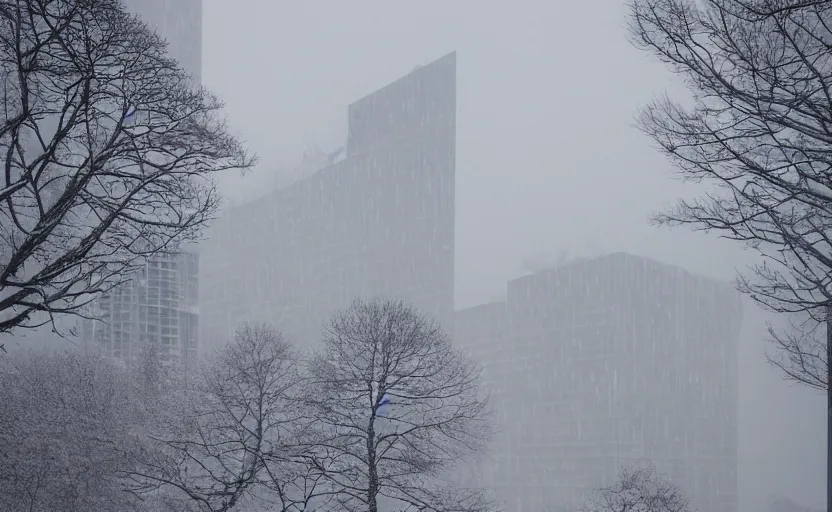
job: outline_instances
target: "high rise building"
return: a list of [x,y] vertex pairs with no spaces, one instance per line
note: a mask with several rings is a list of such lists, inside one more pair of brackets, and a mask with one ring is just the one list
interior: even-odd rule
[[137,361],[142,351],[150,346],[155,346],[162,361],[187,365],[195,360],[198,354],[198,255],[191,252],[182,252],[174,255],[162,254],[150,258],[131,280],[105,294],[95,302],[89,313],[91,317],[99,320],[84,320],[81,324],[81,338],[85,350],[97,352],[129,364]]
[[738,346],[742,315],[739,296],[731,285],[695,276],[682,270],[628,254],[620,253],[534,273],[509,282],[506,301],[457,312],[455,344],[484,365],[484,380],[497,408],[500,429],[483,476],[513,511],[540,510],[574,506],[589,490],[613,483],[622,467],[647,458],[684,490],[699,509],[720,512],[737,512],[737,460]]
[[319,338],[322,324],[336,310],[347,307],[353,299],[383,296],[406,299],[450,329],[453,313],[456,58],[452,52],[348,106],[348,140],[342,157],[310,175],[250,203],[231,208],[214,224],[210,240],[201,246],[202,336],[218,344],[226,341],[241,321],[267,321],[279,327],[289,338],[306,346]]
[[[198,278],[199,256],[192,251],[186,250],[178,254],[161,254],[151,257],[130,281],[104,295],[93,304],[89,312],[97,321],[85,320],[81,322],[79,334],[85,349],[99,352],[127,363],[135,361],[142,350],[153,344],[163,360],[187,364],[198,356]],[[124,4],[130,12],[137,14],[152,28],[168,41],[168,51],[193,78],[197,83],[201,80],[202,0],[126,0]]]
[[168,43],[168,53],[176,59],[181,67],[188,71],[196,82],[201,83],[202,67],[202,0],[125,0],[125,4],[129,11],[139,15],[145,23],[156,30]]

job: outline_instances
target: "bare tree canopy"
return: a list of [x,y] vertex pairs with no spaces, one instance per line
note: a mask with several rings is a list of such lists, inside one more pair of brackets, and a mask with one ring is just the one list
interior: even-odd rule
[[397,510],[443,511],[486,511],[490,506],[481,490],[456,488],[448,484],[448,477],[466,457],[478,454],[491,434],[487,405],[479,393],[479,373],[473,365],[452,349],[446,336],[435,322],[399,301],[376,300],[368,302],[357,301],[348,309],[336,315],[325,328],[322,349],[310,361],[310,399],[316,411],[317,464],[337,498],[336,510],[365,510],[377,512],[380,501],[389,500]]
[[299,428],[304,425],[302,403],[293,393],[301,382],[295,353],[279,332],[267,325],[244,325],[238,329],[234,342],[217,354],[200,371],[194,386],[183,395],[187,398],[175,412],[169,428],[154,434],[154,441],[138,460],[137,468],[130,472],[131,490],[141,496],[152,495],[159,490],[171,491],[200,510],[210,512],[223,512],[234,509],[244,502],[267,503],[270,510],[283,511],[304,510],[308,501],[315,496],[315,472],[303,471],[309,466],[297,442]]
[[131,462],[123,456],[127,438],[141,422],[135,391],[126,375],[110,361],[95,357],[71,354],[33,354],[3,359],[0,368],[0,509],[10,512],[45,512],[59,510],[70,512],[108,512],[114,509],[137,512],[155,510],[151,506],[152,499],[141,502],[125,492],[122,474]]
[[166,52],[166,43],[137,18],[125,12],[120,0],[1,0],[0,7],[0,157],[3,167],[0,188],[0,333],[50,322],[56,313],[76,313],[90,299],[118,283],[148,256],[160,251],[175,251],[182,242],[196,239],[220,203],[212,176],[221,170],[247,168],[254,163],[218,114],[222,104],[216,97],[194,83]]
[[580,512],[687,512],[691,511],[687,497],[680,491],[678,487],[669,481],[666,476],[657,472],[655,467],[649,463],[643,463],[627,468],[621,471],[618,481],[612,485],[600,489],[588,497]]
[[629,24],[633,43],[658,57],[684,79],[694,98],[689,107],[665,98],[651,104],[640,114],[639,126],[678,167],[682,178],[715,186],[697,200],[684,201],[655,219],[660,223],[718,232],[721,236],[746,243],[762,255],[765,261],[740,278],[740,289],[771,311],[798,314],[794,332],[782,336],[772,331],[781,350],[771,359],[791,378],[820,389],[827,389],[827,358],[825,340],[814,336],[817,326],[826,321],[832,300],[832,63],[832,2],[800,0],[632,0]]

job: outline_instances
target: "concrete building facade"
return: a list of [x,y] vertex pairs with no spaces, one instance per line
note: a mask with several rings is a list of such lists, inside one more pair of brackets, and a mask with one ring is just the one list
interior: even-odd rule
[[125,4],[129,11],[139,15],[145,23],[156,30],[168,43],[168,51],[173,58],[177,59],[180,66],[189,72],[197,83],[201,83],[202,71],[202,15],[203,11],[202,0],[125,0]]
[[305,347],[319,339],[322,324],[332,313],[348,306],[353,299],[385,296],[405,299],[438,319],[448,329],[453,320],[456,57],[452,52],[348,106],[348,138],[343,157],[306,177],[251,202],[228,209],[214,225],[209,240],[201,245],[202,335],[212,347],[228,341],[237,325],[246,321],[265,321],[279,327],[291,340]]
[[197,253],[184,252],[173,255],[161,254],[150,259],[129,282],[110,291],[95,302],[90,312],[92,317],[99,320],[84,320],[81,324],[81,338],[85,350],[97,352],[128,364],[136,362],[142,350],[154,345],[162,361],[186,365],[195,361],[198,355],[198,273],[199,261]]
[[512,510],[537,510],[574,506],[589,490],[613,483],[623,465],[647,459],[685,490],[699,509],[720,512],[737,512],[737,464],[738,346],[742,317],[740,298],[731,285],[691,275],[680,269],[621,253],[536,273],[508,282],[507,301],[457,312],[455,343],[484,365],[484,380],[497,408],[500,430],[483,476]]

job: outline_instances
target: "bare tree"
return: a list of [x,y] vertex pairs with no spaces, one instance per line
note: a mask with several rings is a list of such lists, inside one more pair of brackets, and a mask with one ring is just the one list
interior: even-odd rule
[[687,497],[680,491],[678,487],[669,481],[665,475],[658,473],[653,465],[649,463],[643,463],[622,470],[618,481],[613,485],[601,488],[589,497],[581,508],[581,512],[687,512],[691,510]]
[[128,434],[138,419],[128,375],[108,360],[69,353],[57,354],[31,353],[24,356],[3,358],[0,367],[0,509],[11,512],[26,511],[108,512],[115,508],[126,511],[149,511],[154,500],[140,502],[123,490],[124,481],[120,476],[130,462],[122,456]]
[[[769,328],[778,351],[769,359],[786,377],[827,393],[829,410],[828,429],[832,437],[832,381],[830,377],[832,346],[832,144],[832,1],[810,0],[631,0],[630,30],[633,42],[670,66],[673,71],[683,76],[694,97],[690,108],[665,98],[643,109],[639,121],[641,129],[667,154],[686,180],[708,183],[716,187],[697,200],[679,202],[677,207],[656,217],[658,223],[716,232],[726,238],[742,242],[760,253],[764,262],[739,277],[739,288],[767,309],[790,315],[791,329],[782,332]],[[832,442],[829,443],[828,507],[832,510]]]
[[302,510],[315,491],[315,475],[304,471],[307,459],[303,455],[296,438],[304,418],[302,404],[293,393],[301,381],[295,354],[277,330],[265,325],[246,325],[237,330],[236,339],[201,370],[199,380],[173,414],[166,432],[153,435],[155,442],[139,456],[141,469],[131,471],[132,491],[142,496],[155,493],[159,489],[173,489],[205,511],[222,512],[233,509],[248,499],[257,502],[266,501],[272,510]]
[[0,333],[51,322],[58,313],[79,313],[85,303],[131,274],[146,257],[161,251],[175,251],[182,242],[195,240],[220,203],[212,176],[225,169],[246,169],[254,163],[218,114],[222,104],[216,97],[194,83],[166,52],[166,43],[137,18],[125,12],[121,0],[1,0],[0,5],[0,159],[3,167],[0,183]]
[[357,301],[348,309],[334,316],[324,331],[323,347],[310,361],[311,401],[316,410],[317,464],[326,477],[328,488],[337,498],[337,509],[378,511],[380,500],[390,500],[398,510],[472,511],[487,510],[491,505],[481,490],[455,488],[446,483],[450,474],[465,458],[479,453],[491,434],[487,404],[478,392],[479,373],[473,365],[451,348],[447,337],[436,323],[399,301],[376,300],[368,302]]
[[630,30],[634,42],[658,57],[683,76],[694,95],[694,107],[687,108],[666,98],[643,109],[639,125],[677,165],[684,180],[710,182],[718,190],[693,201],[680,201],[677,207],[656,217],[659,223],[716,231],[722,236],[745,243],[763,256],[765,261],[740,278],[740,289],[769,310],[794,314],[791,331],[782,335],[770,329],[780,351],[771,359],[788,378],[825,391],[829,386],[827,340],[816,337],[817,327],[826,323],[832,303],[832,180],[832,160],[828,154],[832,145],[832,50],[826,42],[832,34],[832,3],[816,1],[780,0],[747,1],[707,0],[700,7],[692,0],[636,0],[631,3]]
[[832,50],[826,42],[832,34],[832,5],[828,2],[788,0],[739,1],[707,0],[699,7],[691,0],[636,0],[631,3],[630,25],[633,42],[660,58],[685,78],[695,98],[694,107],[688,108],[664,98],[641,111],[640,126],[678,166],[684,179],[714,184],[718,190],[694,201],[681,201],[676,208],[657,217],[657,222],[715,231],[724,237],[745,243],[763,256],[765,262],[740,279],[740,288],[769,310],[799,314],[791,334],[783,336],[771,331],[783,353],[771,359],[788,377],[820,390],[828,390],[827,341],[813,336],[816,326],[826,323],[832,301],[832,243],[829,238],[832,227],[832,101]]

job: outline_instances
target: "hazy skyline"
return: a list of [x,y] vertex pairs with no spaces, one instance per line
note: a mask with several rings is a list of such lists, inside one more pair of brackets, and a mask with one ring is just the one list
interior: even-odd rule
[[[467,0],[450,3],[433,0],[405,5],[382,1],[279,3],[249,0],[234,2],[204,1],[203,82],[226,101],[232,126],[262,158],[258,169],[244,179],[229,174],[221,185],[231,198],[270,180],[270,172],[279,166],[294,163],[311,143],[332,151],[344,143],[346,105],[449,51],[458,51],[458,92],[456,226],[456,305],[459,309],[488,301],[502,292],[506,280],[518,276],[523,257],[568,250],[573,255],[625,251],[653,258],[719,279],[730,279],[747,256],[734,244],[681,229],[670,231],[649,226],[647,217],[682,194],[699,192],[699,187],[672,181],[667,162],[632,125],[638,107],[666,91],[675,96],[683,93],[676,80],[661,66],[628,44],[624,28],[625,5],[619,1],[559,4],[539,1],[489,5]],[[801,388],[789,388],[765,363],[760,316],[747,307],[746,334],[741,352],[740,421],[740,509],[761,508],[768,493],[787,495],[809,504],[824,503],[824,410],[821,397]]]

